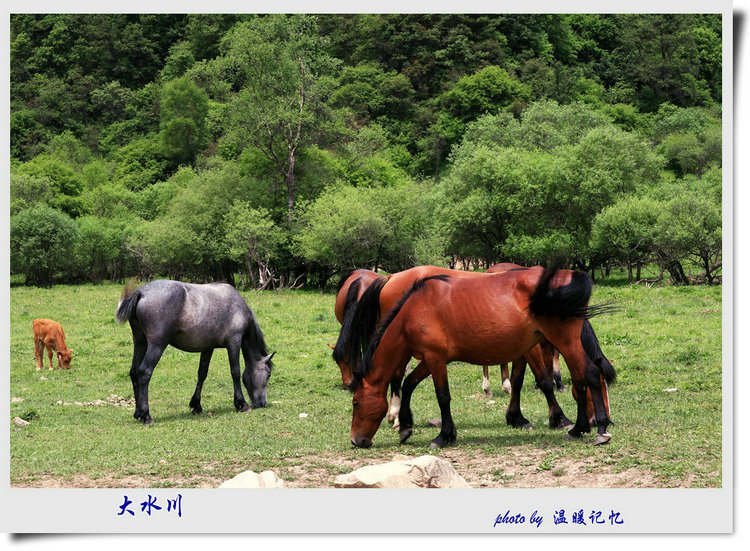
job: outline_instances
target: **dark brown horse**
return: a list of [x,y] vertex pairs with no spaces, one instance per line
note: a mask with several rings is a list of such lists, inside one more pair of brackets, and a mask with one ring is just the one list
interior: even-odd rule
[[[583,321],[598,312],[597,308],[588,306],[592,282],[586,273],[572,271],[530,268],[476,278],[453,278],[446,276],[433,276],[416,282],[388,315],[367,347],[361,362],[353,363],[353,410],[351,440],[356,447],[369,447],[387,409],[386,389],[389,382],[402,376],[410,358],[415,357],[420,363],[413,373],[428,373],[432,376],[441,413],[442,427],[440,434],[431,442],[431,447],[441,447],[456,440],[456,433],[450,410],[450,397],[446,365],[453,360],[480,365],[497,365],[526,356],[533,370],[544,364],[538,344],[544,337],[562,354],[571,373],[578,406],[576,423],[568,432],[568,437],[579,437],[590,430],[586,390],[590,390],[598,433],[595,444],[604,444],[612,437],[605,431],[610,422],[602,394],[601,376],[612,382],[615,373],[589,359],[581,342]],[[411,435],[413,423],[408,400],[403,400],[399,415],[401,442]],[[547,375],[542,391],[552,399],[551,378]],[[542,366],[542,380],[546,373]]]
[[[472,279],[485,277],[495,277],[502,272],[500,266],[504,266],[506,270],[525,269],[517,265],[508,263],[497,267],[494,274],[454,270],[432,266],[420,266],[371,281],[365,292],[360,294],[355,313],[352,317],[349,329],[342,327],[341,335],[346,333],[347,339],[346,347],[342,346],[340,338],[337,344],[338,354],[334,350],[334,358],[340,357],[345,347],[349,351],[349,356],[346,362],[348,366],[357,366],[370,340],[375,334],[380,321],[411,288],[415,281],[437,275]],[[537,385],[543,392],[548,403],[550,426],[554,428],[570,428],[573,424],[564,414],[552,392],[552,387],[546,380],[553,376],[553,347],[544,339],[532,357],[527,358],[517,369],[523,371],[528,363],[534,373]],[[517,395],[511,397],[506,415],[507,424],[521,428],[531,428],[530,424],[520,413],[520,393],[523,382],[523,373],[514,376],[517,381]],[[399,412],[401,400],[401,384],[403,373],[399,373],[390,383],[391,391],[387,420],[396,430],[400,428]],[[416,367],[404,383],[410,393],[428,373]],[[508,379],[506,363],[504,377]]]

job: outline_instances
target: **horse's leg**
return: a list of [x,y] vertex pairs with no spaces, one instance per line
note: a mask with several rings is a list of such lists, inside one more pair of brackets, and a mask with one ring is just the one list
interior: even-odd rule
[[414,390],[418,384],[430,374],[426,364],[422,360],[417,366],[405,379],[402,386],[401,401],[401,406],[399,412],[399,427],[400,443],[404,443],[413,433],[413,417],[410,405],[410,401]]
[[522,358],[513,361],[510,380],[511,384],[511,390],[509,403],[506,412],[506,423],[516,428],[531,429],[532,427],[529,421],[523,417],[520,407],[520,396],[525,374],[526,366],[526,360]]
[[129,372],[133,389],[133,393],[134,399],[138,400],[139,393],[138,370],[146,353],[148,346],[145,336],[139,328],[133,326],[132,328],[134,348],[130,371]]
[[201,352],[200,357],[196,388],[188,406],[192,409],[192,413],[196,415],[202,413],[201,401],[202,387],[207,375],[211,358],[213,353],[213,348],[205,351]]
[[142,356],[142,360],[137,366],[135,365],[136,357],[140,353],[136,344],[134,352],[134,364],[131,368],[131,379],[133,383],[136,406],[134,414],[134,418],[140,420],[145,424],[153,424],[153,420],[150,416],[148,402],[148,386],[154,369],[161,357],[167,345],[159,343],[148,343],[145,352]]
[[483,372],[482,389],[486,397],[491,398],[492,396],[489,378],[489,365],[483,365]]
[[[596,424],[596,420],[593,403],[591,398],[590,391],[587,391],[587,395],[586,399],[587,405],[587,416],[590,424]],[[600,376],[600,382],[602,386],[602,393],[605,409],[605,410],[609,416],[609,413],[608,386],[603,376]],[[577,393],[573,387],[573,395],[574,399],[577,399]]]
[[561,392],[565,392],[565,387],[562,382],[559,361],[559,351],[553,347],[552,350],[552,366],[553,376],[555,383],[556,389]]
[[567,429],[573,426],[573,423],[565,416],[554,395],[554,383],[551,375],[545,360],[545,355],[542,346],[535,346],[525,356],[536,378],[537,387],[542,391],[546,398],[549,410],[549,426],[552,428],[562,428]]
[[502,387],[503,391],[507,394],[511,394],[512,386],[509,375],[508,364],[506,363],[501,364]]
[[551,341],[563,356],[570,371],[577,397],[577,419],[573,428],[567,433],[570,438],[577,438],[590,431],[591,426],[587,409],[587,388],[591,396],[597,428],[596,446],[610,441],[611,436],[606,429],[611,422],[607,414],[603,397],[600,368],[590,360],[581,346],[580,335],[580,326],[573,324],[565,324],[565,326],[572,327],[575,331],[564,328],[553,330],[558,341]]
[[390,383],[390,387],[391,391],[388,412],[386,417],[388,422],[392,425],[394,430],[399,430],[400,423],[399,420],[399,413],[401,405],[401,389],[403,373],[396,373]]
[[427,363],[427,364],[432,375],[437,399],[440,409],[442,426],[441,431],[437,437],[433,439],[430,445],[431,448],[441,448],[455,441],[457,436],[450,409],[450,404],[451,398],[449,388],[446,362],[441,358],[436,358]]
[[241,376],[239,359],[241,344],[241,334],[239,338],[232,340],[227,346],[227,350],[234,390],[234,405],[237,411],[245,412],[252,409],[250,405],[245,401],[241,385]]

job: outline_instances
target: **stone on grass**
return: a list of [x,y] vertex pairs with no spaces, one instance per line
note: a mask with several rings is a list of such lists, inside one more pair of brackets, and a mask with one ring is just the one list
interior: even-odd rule
[[258,474],[250,470],[241,473],[221,484],[218,488],[280,488],[284,487],[284,482],[272,471],[265,471]]
[[337,476],[334,482],[334,487],[347,488],[470,488],[469,484],[459,475],[448,461],[429,455],[363,467],[347,474]]
[[15,417],[12,422],[17,426],[29,426],[30,422],[23,419],[19,417]]

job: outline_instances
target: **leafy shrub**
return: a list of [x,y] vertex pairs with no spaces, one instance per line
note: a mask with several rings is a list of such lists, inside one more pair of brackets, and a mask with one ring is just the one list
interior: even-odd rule
[[78,229],[74,221],[67,215],[44,204],[40,204],[20,212],[11,218],[10,237],[11,259],[11,272],[24,274],[28,284],[50,287],[56,274],[67,276],[74,263],[73,259],[75,247],[79,237]]

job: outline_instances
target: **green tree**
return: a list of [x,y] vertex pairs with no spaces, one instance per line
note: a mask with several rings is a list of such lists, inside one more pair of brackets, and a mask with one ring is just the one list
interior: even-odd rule
[[[657,235],[657,221],[664,204],[647,197],[628,196],[605,208],[597,215],[592,225],[591,238],[592,249],[601,257],[622,262],[627,266],[629,282],[639,281],[641,277],[641,267],[653,257]],[[637,270],[634,278],[633,267]]]
[[306,210],[302,216],[300,229],[294,235],[295,251],[309,263],[319,267],[321,284],[325,283],[332,274],[360,267],[398,271],[413,266],[417,253],[416,245],[421,239],[428,225],[428,214],[419,189],[413,183],[396,186],[377,188],[367,188],[348,186],[334,186],[326,190]]
[[138,252],[145,268],[154,273],[168,274],[174,278],[189,278],[195,280],[217,280],[234,281],[235,263],[230,259],[226,244],[226,215],[235,201],[246,200],[246,192],[240,179],[230,164],[198,173],[186,170],[181,173],[177,182],[169,186],[160,186],[163,198],[155,194],[147,197],[164,201],[162,208],[157,211],[157,217],[139,226],[129,242],[132,249]]
[[125,243],[130,232],[131,228],[124,218],[101,218],[94,216],[85,216],[76,220],[79,237],[73,254],[78,277],[95,283],[107,279],[114,281],[125,277],[125,269],[130,266],[133,260],[130,252],[126,250]]
[[[658,236],[658,246],[664,258],[669,262],[690,259],[694,261],[703,269],[706,282],[710,284],[714,281],[716,272],[722,268],[722,222],[721,205],[710,198],[691,195],[684,195],[668,201],[661,212],[656,225]],[[685,283],[687,280],[679,280],[675,283]]]
[[10,254],[11,273],[25,274],[27,284],[50,287],[57,275],[70,276],[70,270],[73,265],[73,254],[79,238],[76,223],[67,215],[44,204],[40,204],[22,211],[11,217],[10,230]]
[[164,84],[161,96],[161,140],[165,150],[165,155],[176,164],[183,164],[192,163],[197,155],[205,146],[208,139],[206,123],[206,117],[208,113],[208,96],[188,78],[183,77]]
[[328,76],[333,74],[337,67],[336,61],[325,53],[325,40],[317,33],[316,18],[305,15],[283,16],[272,15],[236,25],[226,37],[226,53],[223,61],[235,67],[236,83],[242,88],[230,104],[230,132],[237,143],[258,149],[275,164],[283,177],[287,194],[287,220],[293,221],[297,189],[296,163],[299,150],[305,146],[318,143],[332,117],[326,105],[332,82]]
[[273,288],[281,282],[274,263],[280,255],[282,247],[286,239],[286,233],[274,223],[268,211],[262,208],[256,209],[248,202],[238,202],[233,204],[225,218],[226,232],[226,242],[230,259],[241,265],[245,264],[253,288],[265,289],[269,286]]
[[51,188],[49,178],[43,176],[28,174],[18,174],[11,171],[10,178],[10,212],[11,216],[38,204],[49,204],[53,202],[54,194]]

